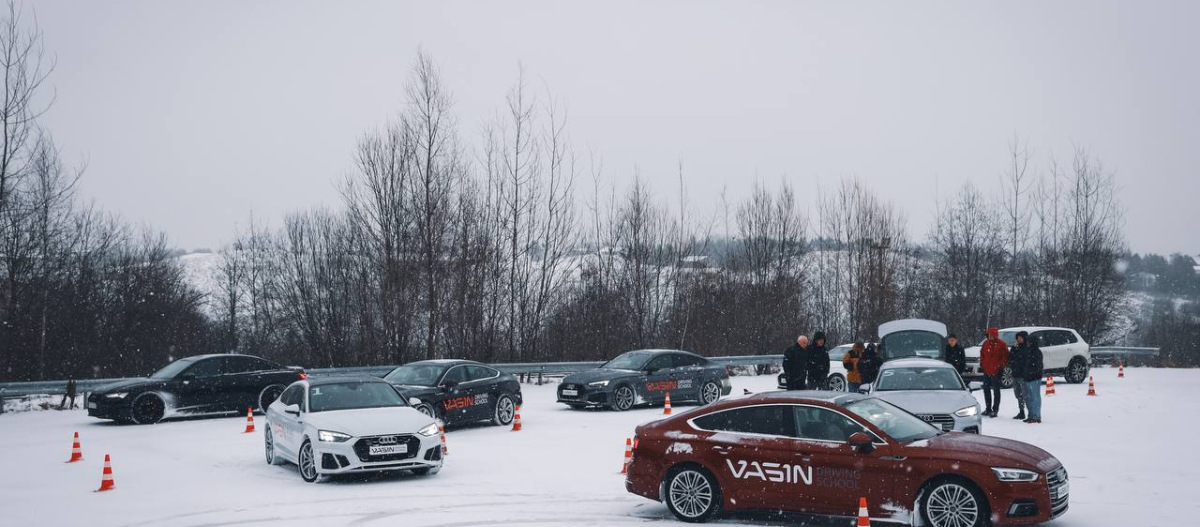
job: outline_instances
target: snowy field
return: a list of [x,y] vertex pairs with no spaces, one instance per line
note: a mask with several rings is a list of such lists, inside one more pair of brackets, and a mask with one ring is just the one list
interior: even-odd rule
[[[449,430],[447,463],[441,474],[425,477],[398,475],[337,479],[316,485],[303,483],[294,466],[270,467],[263,460],[262,417],[258,416],[259,433],[242,435],[245,417],[169,422],[151,426],[119,426],[87,417],[83,411],[43,411],[0,415],[0,468],[0,526],[26,526],[409,525],[425,527],[455,527],[476,525],[599,526],[675,523],[664,505],[626,493],[619,473],[625,440],[637,424],[661,417],[660,407],[626,412],[572,411],[554,402],[554,385],[524,386],[523,432],[484,426]],[[1099,397],[1085,397],[1086,385],[1057,385],[1058,395],[1044,399],[1044,425],[1028,425],[1008,419],[1016,412],[1011,392],[1005,392],[1001,418],[985,421],[984,433],[1031,442],[1061,459],[1071,473],[1071,511],[1047,525],[1063,527],[1174,527],[1196,524],[1200,509],[1196,496],[1200,452],[1192,442],[1200,430],[1189,391],[1200,382],[1200,370],[1134,369],[1118,381],[1115,369],[1095,370]],[[733,377],[734,393],[774,389],[775,376]],[[97,494],[104,454],[112,454],[116,491]],[[803,523],[804,518],[790,518],[788,524],[768,517],[738,516],[721,523],[776,525]],[[74,431],[81,433],[85,461],[66,465]]]

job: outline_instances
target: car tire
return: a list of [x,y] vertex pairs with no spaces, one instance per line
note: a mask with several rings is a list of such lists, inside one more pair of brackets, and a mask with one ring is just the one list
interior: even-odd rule
[[421,403],[414,408],[424,414],[435,419],[440,419],[434,407],[427,403]]
[[496,401],[491,422],[498,426],[507,426],[512,424],[514,418],[516,405],[511,396],[507,394],[502,394]]
[[160,422],[164,416],[166,405],[164,400],[158,395],[154,393],[143,393],[134,399],[131,405],[131,417],[134,423],[139,424],[154,424]]
[[263,388],[258,397],[258,410],[265,415],[268,407],[278,398],[285,388],[283,385],[277,384],[273,384]]
[[1088,375],[1088,366],[1087,361],[1078,356],[1071,359],[1064,373],[1064,381],[1071,384],[1079,384],[1085,381]]
[[623,384],[616,387],[613,391],[611,395],[610,407],[616,411],[626,411],[633,407],[636,396],[632,388],[628,385]]
[[716,381],[709,381],[702,385],[699,398],[699,401],[702,405],[706,405],[714,403],[719,400],[721,393],[721,387]]
[[1012,388],[1015,383],[1015,380],[1012,371],[1011,366],[1005,366],[1001,373],[1000,384],[1002,389],[1008,389]]
[[272,433],[269,425],[264,427],[264,450],[266,461],[269,465],[277,465],[281,464],[281,460],[276,451]]
[[299,450],[297,458],[297,464],[301,478],[306,482],[311,483],[317,482],[320,476],[317,471],[315,454],[310,440],[305,439]]
[[922,494],[919,505],[921,517],[927,527],[985,527],[990,525],[990,513],[987,500],[974,484],[959,478],[945,478],[930,485]]
[[423,467],[421,468],[412,469],[411,471],[414,475],[421,476],[431,476],[436,474],[440,471],[441,467]]
[[664,499],[673,515],[679,520],[690,523],[704,523],[720,515],[723,499],[719,484],[714,476],[707,470],[695,465],[684,465],[672,468],[664,479],[663,487]]
[[846,392],[848,386],[846,378],[840,374],[832,374],[827,379],[826,387],[828,391],[841,392]]

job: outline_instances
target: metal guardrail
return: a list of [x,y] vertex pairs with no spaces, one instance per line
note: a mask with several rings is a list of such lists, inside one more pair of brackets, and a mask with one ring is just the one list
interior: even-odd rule
[[[604,363],[599,361],[577,362],[507,363],[490,364],[489,365],[509,374],[542,377],[548,375],[568,374],[597,368]],[[0,383],[0,398],[24,397],[30,395],[60,395],[65,393],[67,381],[63,380]],[[359,366],[357,367],[304,369],[308,374],[314,377],[336,375],[362,375],[383,376],[396,366]],[[748,356],[710,357],[711,361],[728,366],[751,366],[779,364],[783,361],[783,355],[758,355]],[[133,378],[111,378],[107,379],[81,379],[76,381],[77,390],[80,394],[92,391],[100,386]]]
[[1090,351],[1093,356],[1099,355],[1142,356],[1159,356],[1161,349],[1156,347],[1129,347],[1107,346],[1098,346],[1096,347],[1091,347]]

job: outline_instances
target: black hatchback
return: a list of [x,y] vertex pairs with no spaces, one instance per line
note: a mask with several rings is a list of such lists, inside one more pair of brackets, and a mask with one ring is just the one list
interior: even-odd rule
[[237,413],[252,409],[263,412],[290,383],[307,377],[302,369],[283,366],[255,356],[232,354],[194,356],[176,360],[146,378],[129,379],[101,386],[88,395],[86,403],[89,416],[141,424],[155,423],[167,418]]

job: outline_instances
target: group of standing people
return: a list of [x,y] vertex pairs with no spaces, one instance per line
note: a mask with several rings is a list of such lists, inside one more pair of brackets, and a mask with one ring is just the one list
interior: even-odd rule
[[[830,359],[826,345],[826,338],[824,332],[818,331],[813,334],[811,341],[807,335],[800,335],[797,339],[784,353],[783,365],[785,385],[788,390],[827,390],[827,380],[830,373]],[[865,345],[861,342],[856,342],[842,358],[842,362],[847,372],[847,381],[850,391],[856,392],[861,385],[874,382],[877,375],[881,361],[874,343]]]
[[1038,345],[1029,338],[1029,334],[1024,331],[1018,332],[1014,338],[1015,342],[1011,347],[999,337],[999,328],[992,327],[987,330],[987,338],[981,348],[980,361],[984,376],[984,390],[986,410],[983,415],[993,418],[997,417],[1001,399],[1002,377],[1006,368],[1010,369],[1013,379],[1014,394],[1017,399],[1019,412],[1013,418],[1028,423],[1041,423],[1041,382],[1044,377],[1044,367],[1043,354]]

